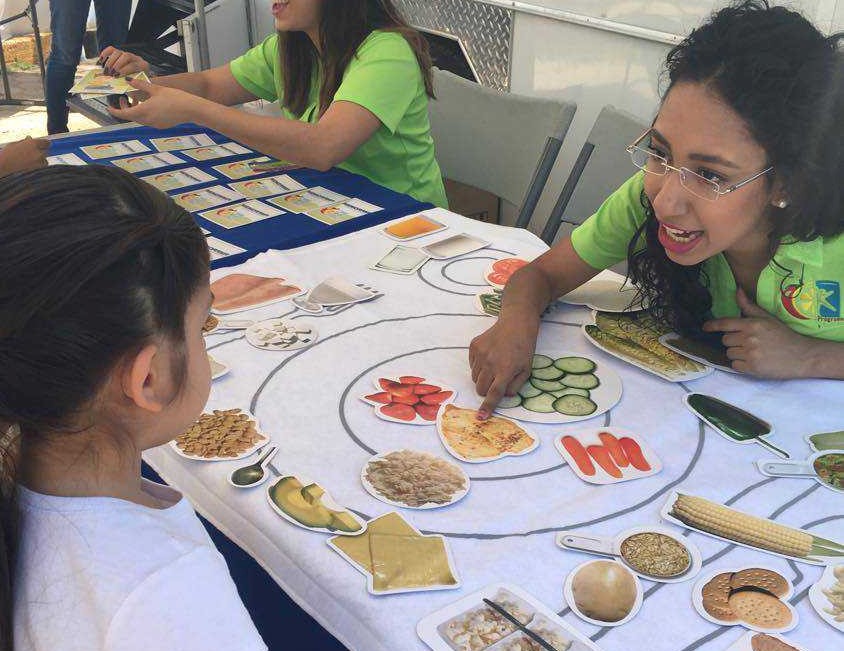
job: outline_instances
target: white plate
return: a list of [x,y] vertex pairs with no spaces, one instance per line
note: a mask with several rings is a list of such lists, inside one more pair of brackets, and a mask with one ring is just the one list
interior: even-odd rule
[[[768,633],[773,632],[781,633],[789,631],[797,626],[799,617],[797,612],[787,600],[793,595],[793,585],[780,571],[762,564],[754,564],[735,569],[729,568],[709,571],[698,580],[693,588],[692,595],[692,602],[699,615],[710,622],[723,626],[741,626],[752,631]],[[781,576],[787,581],[789,588],[786,594],[778,598],[783,604],[787,606],[792,616],[791,622],[785,627],[769,629],[759,627],[741,620],[731,621],[720,620],[707,613],[702,604],[702,590],[705,585],[718,574],[738,571],[751,568],[757,568],[769,570]]]
[[[555,437],[554,442],[556,448],[575,474],[585,482],[601,485],[617,483],[649,476],[659,473],[662,469],[662,464],[659,458],[642,437],[634,432],[618,427],[605,427],[593,429],[569,432],[564,435]],[[646,462],[651,466],[651,470],[638,470],[631,464],[625,467],[617,466],[622,475],[621,479],[614,477],[606,471],[590,456],[591,461],[595,471],[594,475],[589,475],[583,472],[572,456],[565,447],[562,440],[565,436],[571,436],[578,440],[585,449],[591,445],[598,445],[604,447],[599,438],[599,434],[605,432],[609,433],[620,439],[625,437],[634,440],[638,445]]]
[[741,373],[730,366],[725,366],[709,360],[707,358],[694,354],[674,345],[672,342],[681,336],[676,333],[672,332],[663,335],[659,337],[658,341],[667,348],[700,364],[722,371],[735,374]]
[[468,458],[461,455],[452,448],[442,431],[442,417],[445,410],[441,408],[438,413],[436,423],[439,436],[442,444],[449,453],[456,458],[467,463],[485,463],[510,456],[522,456],[531,452],[539,446],[539,439],[537,435],[529,431],[518,423],[509,418],[501,416],[495,416],[513,422],[527,433],[533,439],[533,443],[527,448],[522,451],[516,453],[510,452],[504,452],[494,457],[482,458]]
[[463,470],[459,466],[433,454],[416,451],[434,459],[439,459],[449,464],[452,468],[457,470],[463,477],[465,485],[464,489],[454,493],[448,502],[440,503],[428,502],[420,506],[413,506],[397,501],[391,500],[378,492],[368,479],[366,475],[369,464],[384,457],[393,452],[397,452],[402,450],[395,450],[378,454],[371,457],[362,468],[360,475],[361,481],[367,492],[377,499],[388,504],[401,508],[423,510],[446,507],[459,501],[468,493],[470,486],[470,479]]
[[292,320],[276,318],[258,322],[248,327],[245,334],[248,342],[255,347],[262,350],[277,351],[288,351],[303,348],[311,345],[318,339],[318,332],[312,324],[299,320]]
[[725,650],[727,651],[753,651],[753,647],[751,641],[755,636],[763,635],[767,635],[793,647],[799,651],[811,651],[803,646],[794,642],[794,641],[777,634],[767,633],[761,633],[754,631],[749,631]]
[[583,305],[595,310],[617,313],[637,311],[643,309],[642,304],[634,300],[636,296],[636,288],[627,282],[626,278],[615,278],[613,273],[613,277],[596,277],[560,298],[559,301],[574,305]]
[[487,608],[483,598],[495,600],[500,590],[504,590],[525,604],[531,612],[531,620],[527,625],[529,629],[537,616],[541,616],[559,629],[561,634],[573,642],[568,651],[601,651],[597,645],[562,619],[547,606],[519,587],[512,584],[496,583],[487,586],[457,601],[426,616],[418,622],[416,629],[420,639],[434,651],[458,651],[440,633],[438,628],[453,618],[478,608]]
[[326,541],[329,547],[337,553],[357,570],[367,578],[367,590],[370,594],[378,596],[401,593],[434,591],[458,589],[462,586],[461,580],[455,568],[454,562],[448,542],[442,535],[424,535],[415,527],[405,520],[405,523],[418,535],[427,538],[438,538],[442,540],[450,572],[455,579],[455,584],[442,584],[420,587],[393,589],[395,590],[378,591],[374,590],[372,574],[347,555],[343,550],[335,546],[331,538]]
[[607,348],[587,333],[586,326],[595,324],[583,324],[581,329],[586,339],[593,345],[614,357],[670,382],[681,382],[695,380],[713,373],[713,367],[706,366],[703,371],[693,372],[686,372],[669,375],[646,365],[620,352]]
[[554,359],[571,356],[588,358],[597,365],[592,374],[597,376],[600,382],[599,386],[590,390],[590,399],[597,405],[597,409],[593,413],[583,416],[576,416],[568,415],[557,412],[545,413],[535,412],[528,410],[521,405],[509,408],[497,407],[495,411],[500,414],[522,421],[549,424],[558,424],[576,422],[591,419],[600,415],[613,408],[621,400],[622,390],[622,382],[620,377],[610,365],[578,353],[567,351],[555,351],[552,356],[547,349],[537,353]]
[[[643,599],[643,590],[640,582],[636,575],[623,564],[617,561],[608,559],[603,561],[592,560],[583,563],[574,568],[567,576],[565,581],[563,590],[566,601],[574,614],[589,623],[598,626],[602,626],[613,627],[622,625],[632,620],[639,611],[641,607]],[[572,589],[572,585],[574,578],[578,572],[587,566],[597,562],[610,562],[615,564],[631,576],[635,584],[636,592],[636,596],[632,607],[628,614],[621,620],[614,622],[607,622],[591,618],[580,611],[576,604]]]
[[[838,563],[828,566],[821,577],[816,583],[812,585],[809,591],[809,599],[811,604],[820,617],[834,628],[843,633],[844,633],[844,621],[836,621],[833,615],[824,609],[832,608],[832,605],[827,597],[823,594],[822,589],[830,589],[837,581],[833,573],[835,566],[844,567],[844,559],[839,559]],[[844,579],[840,582],[844,585]]]
[[253,415],[244,411],[250,420],[254,422],[256,431],[264,437],[238,455],[233,457],[204,457],[187,454],[178,448],[175,439],[170,441],[168,445],[181,457],[192,460],[213,462],[218,461],[232,461],[242,459],[251,455],[257,450],[271,442],[269,436],[261,430],[258,419]]
[[[316,482],[307,481],[296,475],[282,475],[284,476],[275,478],[267,485],[266,492],[267,500],[274,512],[289,522],[301,528],[320,533],[328,533],[332,535],[351,536],[357,536],[363,534],[367,528],[367,522],[349,509],[337,503],[326,490],[321,497],[321,503],[330,510],[335,511],[343,511],[349,513],[355,521],[363,526],[359,531],[352,532],[348,532],[320,527],[310,527],[297,520],[288,514],[273,501],[270,495],[272,488],[282,480],[287,477],[294,477],[301,483],[303,487]],[[322,484],[316,484],[325,490]]]
[[467,254],[489,246],[490,242],[465,233],[461,233],[436,241],[421,248],[421,250],[434,259],[443,260]]
[[[686,538],[672,530],[658,525],[631,528],[621,532],[613,538],[605,537],[591,537],[587,532],[567,531],[558,533],[555,540],[557,546],[568,551],[573,551],[583,553],[590,553],[589,551],[566,545],[564,541],[569,536],[580,538],[591,538],[606,551],[593,551],[597,554],[608,555],[609,552],[614,556],[631,571],[642,579],[663,583],[678,583],[687,581],[695,577],[700,571],[702,567],[702,556],[696,545]],[[621,555],[621,545],[628,538],[639,533],[656,533],[664,535],[674,540],[683,546],[688,552],[690,560],[689,567],[682,573],[673,577],[657,577],[639,572],[626,561]]]
[[[670,513],[674,503],[678,495],[678,491],[672,491],[668,496],[660,512],[660,516],[665,520],[678,526],[698,532],[729,543],[750,549],[801,562],[814,565],[827,565],[831,563],[840,562],[840,557],[834,557],[815,555],[806,557],[792,556],[779,553],[733,540],[698,528],[685,523],[674,516]],[[795,530],[812,535],[814,535],[810,532],[787,525],[783,525]],[[693,493],[685,493],[683,494],[693,495]]]
[[[409,421],[383,414],[380,409],[383,405],[391,403],[385,403],[370,399],[366,397],[388,392],[380,385],[379,380],[383,379],[388,381],[399,382],[400,377],[424,377],[422,376],[407,374],[401,374],[383,378],[377,377],[373,377],[373,384],[377,390],[373,393],[364,395],[359,397],[362,401],[374,407],[374,413],[377,417],[390,422],[394,422],[407,425],[434,425],[436,420],[426,420],[416,413],[414,419]],[[440,405],[453,402],[457,394],[456,390],[440,382],[423,378],[423,382],[417,383],[419,386],[424,385],[436,386],[440,388],[440,392],[446,391],[450,391],[452,395],[445,399]],[[431,394],[420,394],[420,402],[424,404],[424,395],[433,395]]]

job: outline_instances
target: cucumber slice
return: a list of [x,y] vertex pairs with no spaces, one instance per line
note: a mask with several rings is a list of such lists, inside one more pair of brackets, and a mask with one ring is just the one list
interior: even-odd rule
[[561,397],[565,395],[577,395],[588,398],[590,397],[590,391],[585,389],[570,387],[566,387],[561,390],[550,392],[557,397]]
[[535,387],[540,390],[545,392],[549,392],[563,389],[565,386],[559,381],[545,380],[530,378],[529,382]]
[[591,360],[586,358],[574,356],[569,356],[556,359],[553,363],[554,367],[569,374],[580,374],[591,373],[596,369],[596,364]]
[[535,397],[541,394],[542,390],[537,388],[529,382],[527,382],[519,389],[518,394],[523,398],[530,398]]
[[555,410],[553,405],[558,398],[556,398],[549,393],[543,393],[538,396],[527,399],[523,402],[522,406],[529,411],[540,413],[553,413]]
[[564,376],[565,372],[558,369],[552,365],[547,368],[533,369],[531,373],[531,378],[534,378],[542,380],[558,380]]
[[593,413],[597,410],[597,406],[591,399],[577,395],[566,395],[555,399],[553,406],[554,410],[564,415],[577,416],[585,416]]
[[502,398],[499,402],[498,407],[503,409],[507,409],[517,407],[522,404],[522,397],[518,395],[513,396],[506,396]]
[[536,354],[532,359],[532,369],[536,369],[545,368],[553,365],[554,360],[548,356]]
[[563,385],[575,388],[586,389],[593,389],[600,385],[600,381],[594,374],[588,373],[583,374],[566,374],[560,381]]

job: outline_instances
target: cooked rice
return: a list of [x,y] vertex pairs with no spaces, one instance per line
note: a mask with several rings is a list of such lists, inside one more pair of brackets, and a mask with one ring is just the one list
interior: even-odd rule
[[386,499],[413,507],[419,507],[429,503],[436,504],[446,504],[452,501],[453,497],[467,486],[465,476],[456,465],[430,454],[409,450],[402,450],[389,453],[378,459],[368,462],[365,477],[378,493]]

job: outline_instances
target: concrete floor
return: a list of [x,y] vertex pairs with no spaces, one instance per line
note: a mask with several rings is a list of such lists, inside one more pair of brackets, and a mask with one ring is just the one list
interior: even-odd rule
[[[27,136],[38,137],[46,135],[46,109],[42,106],[24,106],[0,105],[0,144],[21,139]],[[12,95],[15,99],[43,99],[43,91],[40,74],[37,65],[29,70],[19,71],[10,71],[9,78]],[[70,113],[68,126],[70,131],[75,131],[94,128],[97,124],[77,113]],[[0,96],[3,86],[0,82]]]

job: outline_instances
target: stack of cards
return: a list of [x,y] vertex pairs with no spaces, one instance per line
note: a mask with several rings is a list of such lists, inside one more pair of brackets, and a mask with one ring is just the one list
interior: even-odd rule
[[136,90],[129,84],[129,80],[135,79],[150,82],[145,72],[141,72],[125,77],[114,77],[98,70],[90,70],[70,89],[69,93],[79,95],[84,99],[101,96],[127,94]]

